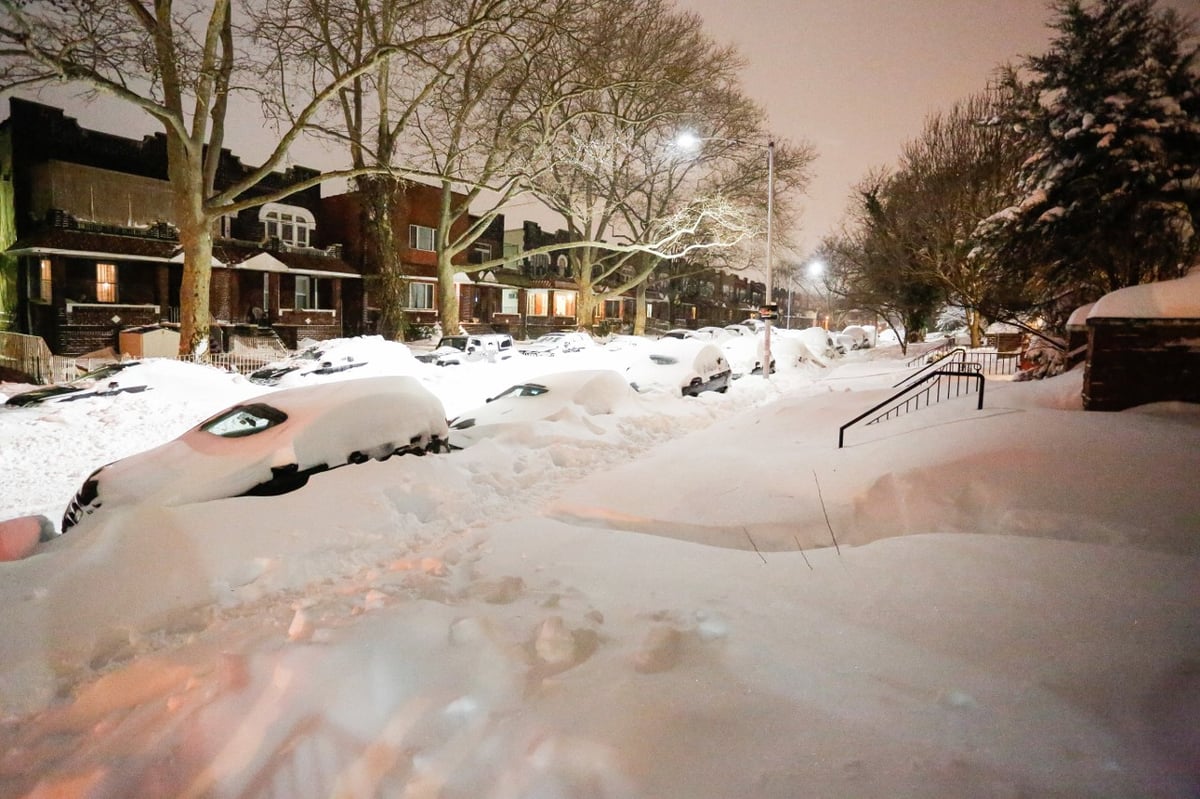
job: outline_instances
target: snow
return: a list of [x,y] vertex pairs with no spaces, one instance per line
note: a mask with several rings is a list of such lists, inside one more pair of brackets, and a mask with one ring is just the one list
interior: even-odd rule
[[1200,269],[1193,269],[1188,275],[1177,279],[1126,287],[1108,294],[1096,302],[1087,318],[1140,318],[1195,319],[1200,318]]
[[[912,371],[896,346],[735,380],[727,393],[615,403],[591,436],[571,417],[560,436],[542,419],[536,436],[514,435],[443,455],[401,457],[328,471],[290,495],[128,508],[47,543],[33,557],[0,565],[0,795],[118,797],[728,797],[1195,796],[1200,789],[1200,582],[1199,409],[1174,402],[1118,413],[1083,413],[1079,370],[1046,381],[989,383],[983,412],[971,396],[872,427],[852,427],[839,451],[836,431]],[[158,391],[0,413],[1,516],[59,512],[97,460],[157,445],[260,386],[228,379],[221,390],[177,397]],[[451,414],[549,369],[612,368],[598,352],[418,371]]]

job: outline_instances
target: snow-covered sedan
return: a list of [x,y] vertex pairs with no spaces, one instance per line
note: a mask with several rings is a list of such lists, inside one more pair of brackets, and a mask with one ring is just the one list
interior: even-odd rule
[[640,392],[659,391],[694,396],[707,391],[726,392],[731,378],[731,369],[721,349],[713,343],[689,338],[661,338],[639,354],[626,371],[626,375],[634,389]]
[[551,356],[566,353],[580,352],[596,345],[587,333],[567,331],[556,331],[547,333],[528,343],[519,346],[520,352],[525,355],[534,356]]
[[346,465],[385,459],[395,454],[422,454],[447,449],[448,426],[442,402],[412,377],[389,376],[345,380],[277,391],[261,395],[221,411],[178,438],[156,448],[108,464],[91,473],[69,505],[60,525],[63,533],[97,511],[146,502],[169,506],[242,496],[278,495],[303,487],[313,474]]
[[460,448],[523,426],[531,427],[542,422],[555,422],[559,428],[578,421],[582,428],[595,432],[587,420],[591,417],[613,414],[626,402],[637,401],[637,395],[618,371],[605,369],[567,371],[549,374],[512,386],[489,400],[485,405],[463,413],[450,422],[450,444]]
[[15,394],[4,403],[9,406],[20,407],[49,403],[66,402],[97,397],[106,397],[126,393],[139,393],[150,388],[144,376],[136,367],[139,361],[125,361],[105,364],[66,383],[45,386]]

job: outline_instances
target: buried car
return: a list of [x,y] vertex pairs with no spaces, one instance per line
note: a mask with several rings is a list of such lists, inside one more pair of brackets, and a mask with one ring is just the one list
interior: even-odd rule
[[412,377],[389,376],[361,378],[281,390],[254,397],[220,412],[168,443],[97,468],[87,479],[68,506],[61,525],[63,533],[97,510],[145,503],[169,506],[233,497],[277,495],[301,488],[312,474],[370,459],[383,460],[395,454],[421,454],[446,450],[448,427],[442,402]]
[[731,378],[731,369],[721,349],[713,343],[689,338],[663,338],[656,341],[627,368],[626,375],[634,389],[640,392],[655,391],[677,392],[685,396],[695,396],[706,391],[726,392]]
[[442,336],[435,350],[416,356],[417,360],[441,366],[459,365],[467,362],[504,360],[513,357],[515,351],[513,337],[508,334],[472,334],[466,335]]
[[487,400],[486,404],[462,414],[450,422],[450,442],[452,446],[462,448],[522,424],[530,425],[544,421],[559,421],[611,414],[623,403],[637,395],[618,371],[607,369],[566,371],[544,375],[533,380],[515,385]]
[[139,361],[124,361],[105,364],[66,383],[45,386],[15,394],[6,401],[6,405],[16,407],[30,406],[48,402],[65,402],[94,397],[106,397],[124,393],[139,393],[149,388],[143,376],[138,374],[138,370],[126,371],[140,363]]

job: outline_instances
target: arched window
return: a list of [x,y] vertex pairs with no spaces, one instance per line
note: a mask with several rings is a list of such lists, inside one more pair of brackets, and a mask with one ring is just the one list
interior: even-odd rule
[[264,225],[266,239],[276,238],[283,244],[298,247],[309,247],[315,226],[315,216],[303,207],[274,203],[266,203],[259,209],[259,219]]

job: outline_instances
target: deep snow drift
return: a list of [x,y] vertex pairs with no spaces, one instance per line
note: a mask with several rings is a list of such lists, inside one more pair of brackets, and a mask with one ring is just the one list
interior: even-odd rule
[[[395,458],[326,472],[293,494],[121,510],[52,542],[31,559],[0,565],[0,796],[550,797],[1194,797],[1200,789],[1200,416],[1196,406],[1158,405],[1110,415],[1079,410],[1080,372],[1037,383],[989,382],[984,411],[960,400],[871,428],[852,428],[839,451],[836,428],[884,396],[911,369],[893,348],[735,381],[725,396],[635,398],[616,413],[560,412],[449,455]],[[264,389],[223,376],[220,394],[147,392],[100,405],[0,412],[1,516],[60,512],[83,477],[102,462],[171,438],[213,411]],[[540,370],[600,366],[594,357],[470,365],[423,373],[453,416]]]

